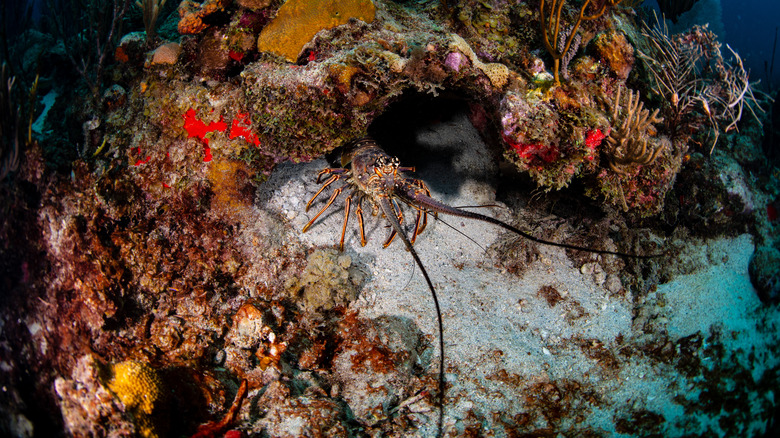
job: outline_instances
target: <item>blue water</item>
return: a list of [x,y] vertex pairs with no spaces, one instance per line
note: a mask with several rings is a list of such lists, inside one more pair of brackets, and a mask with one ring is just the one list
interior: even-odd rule
[[[759,79],[764,83],[769,80],[765,72],[764,63],[771,61],[776,32],[780,32],[780,2],[776,0],[722,0],[723,19],[726,32],[726,42],[742,56],[747,68],[751,73],[751,80]],[[771,79],[774,90],[780,88],[780,48],[777,48],[774,54],[774,71]],[[780,34],[776,35],[780,38]]]
[[[771,67],[776,32],[780,32],[780,1],[774,0],[720,0],[721,15],[716,12],[718,0],[698,0],[699,4],[710,3],[713,7],[702,8],[696,16],[692,12],[681,17],[681,22],[702,24],[709,23],[710,29],[719,34],[720,42],[724,44],[722,54],[728,59],[729,52],[724,45],[727,44],[738,53],[743,60],[751,81],[760,81],[764,90],[770,89],[775,90],[780,89],[780,46],[774,50],[774,68],[770,79],[769,71]],[[646,0],[644,4],[657,9],[657,0]],[[717,19],[721,22],[712,22]],[[675,29],[676,32],[684,29]]]

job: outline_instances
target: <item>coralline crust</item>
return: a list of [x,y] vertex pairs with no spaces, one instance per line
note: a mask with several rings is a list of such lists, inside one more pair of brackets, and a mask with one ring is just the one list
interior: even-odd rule
[[275,53],[292,62],[296,60],[304,45],[312,39],[317,32],[345,24],[353,17],[368,23],[372,22],[375,17],[375,7],[370,0],[349,0],[345,1],[329,0],[287,0],[278,11],[276,16],[261,32],[258,38],[258,50]]
[[457,50],[466,55],[475,67],[483,71],[490,81],[493,86],[497,88],[503,88],[508,81],[509,73],[509,69],[505,65],[498,63],[484,63],[480,60],[467,42],[460,36],[456,34],[452,34],[452,41],[450,45],[451,50]]

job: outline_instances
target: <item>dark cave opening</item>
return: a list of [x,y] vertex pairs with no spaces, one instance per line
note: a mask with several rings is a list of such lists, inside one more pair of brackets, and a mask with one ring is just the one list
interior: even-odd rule
[[388,154],[399,158],[402,166],[414,166],[417,172],[408,176],[423,179],[433,192],[444,193],[457,192],[467,180],[494,185],[501,156],[500,144],[489,139],[489,129],[480,129],[474,124],[475,114],[481,112],[481,108],[452,94],[436,96],[419,93],[407,93],[402,99],[392,105],[369,126],[369,133]]
[[[369,134],[392,156],[398,156],[403,166],[415,166],[417,171],[414,177],[423,179],[432,191],[440,193],[457,192],[467,180],[490,184],[496,192],[495,200],[506,205],[511,209],[532,208],[546,210],[550,214],[566,218],[587,217],[594,219],[602,217],[605,213],[599,201],[586,197],[583,182],[575,179],[570,186],[561,190],[548,192],[541,188],[525,173],[521,172],[503,157],[505,145],[500,138],[500,128],[496,126],[495,116],[490,114],[480,105],[466,100],[454,94],[442,94],[438,96],[420,93],[407,93],[375,120],[369,128]],[[458,164],[459,154],[484,154],[483,168],[464,167]]]

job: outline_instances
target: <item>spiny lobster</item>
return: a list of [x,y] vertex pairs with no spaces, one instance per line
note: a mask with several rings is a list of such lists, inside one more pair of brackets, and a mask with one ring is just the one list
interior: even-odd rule
[[[443,325],[440,307],[435,288],[413,245],[417,237],[426,227],[428,214],[445,214],[483,221],[496,225],[537,243],[569,249],[634,258],[651,258],[659,255],[635,255],[614,251],[594,249],[541,239],[492,217],[449,206],[433,199],[427,186],[422,180],[409,177],[404,172],[415,172],[415,167],[401,167],[398,158],[389,156],[372,138],[364,137],[347,144],[341,158],[341,168],[326,168],[319,172],[316,182],[323,184],[306,205],[307,212],[324,190],[343,178],[344,183],[334,189],[326,203],[303,228],[303,232],[307,231],[334,202],[344,190],[351,190],[344,201],[345,211],[339,246],[343,251],[346,229],[354,198],[355,212],[358,222],[361,244],[366,245],[363,214],[363,202],[367,200],[375,211],[379,211],[390,224],[391,231],[383,246],[387,247],[398,235],[419,267],[431,293],[437,317],[439,335],[438,340],[441,358],[438,375],[438,435],[442,436],[443,428],[445,386],[444,371],[444,348]],[[404,221],[401,208],[397,200],[401,201],[417,211],[413,234],[408,238],[401,225]],[[324,176],[330,177],[322,183]]]

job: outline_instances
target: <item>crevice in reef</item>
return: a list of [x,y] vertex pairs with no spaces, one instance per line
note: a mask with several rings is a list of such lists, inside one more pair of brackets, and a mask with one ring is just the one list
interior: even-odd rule
[[498,164],[501,159],[498,148],[489,146],[482,136],[484,126],[477,126],[482,122],[474,105],[452,93],[435,96],[414,92],[406,92],[402,98],[393,104],[369,126],[368,133],[392,156],[398,157],[402,166],[414,166],[417,171],[409,176],[423,179],[433,192],[446,193],[460,190],[467,181],[478,184],[495,185]]

